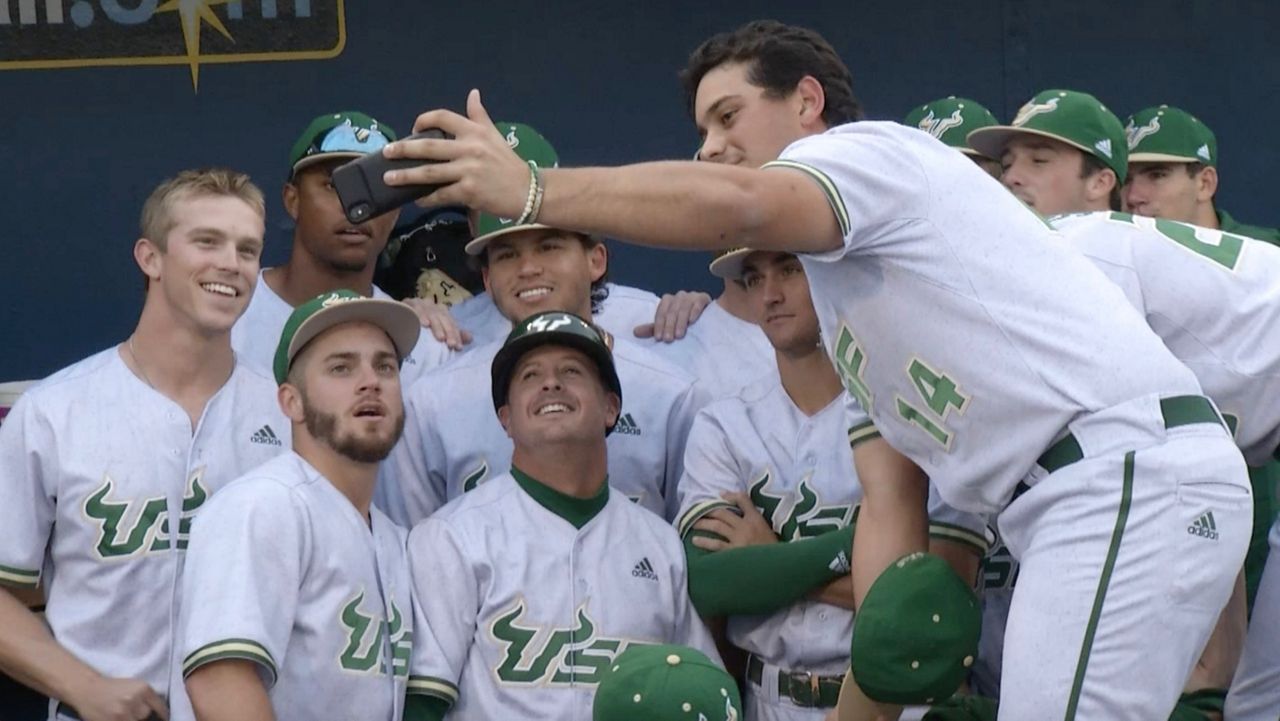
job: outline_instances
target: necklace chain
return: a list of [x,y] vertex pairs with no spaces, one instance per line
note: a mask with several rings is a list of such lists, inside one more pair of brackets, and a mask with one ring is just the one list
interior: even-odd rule
[[139,359],[134,348],[134,336],[132,335],[128,338],[127,347],[130,356],[142,379],[148,386],[154,390],[155,386],[150,380],[145,369]]

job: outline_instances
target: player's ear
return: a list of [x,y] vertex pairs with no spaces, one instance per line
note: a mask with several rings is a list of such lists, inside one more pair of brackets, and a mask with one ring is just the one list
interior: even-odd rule
[[822,116],[825,109],[825,93],[821,83],[814,76],[806,75],[800,79],[795,90],[799,103],[800,121],[802,126],[807,128],[820,126],[822,122]]
[[501,425],[510,437],[509,425],[510,417],[510,406],[509,403],[498,408],[497,413]]
[[608,265],[608,252],[604,242],[597,242],[586,249],[588,259],[590,278],[593,283],[599,280],[606,273]]
[[135,243],[133,251],[135,261],[145,276],[152,281],[159,280],[163,252],[156,243],[146,238],[140,238]]
[[301,390],[291,383],[287,382],[280,385],[277,392],[278,402],[282,412],[296,424],[303,423],[305,415],[303,407]]
[[1216,168],[1212,166],[1206,166],[1200,170],[1195,179],[1197,200],[1201,202],[1207,202],[1212,200],[1216,193],[1219,180],[1217,173]]
[[621,400],[617,394],[610,392],[606,392],[605,397],[606,418],[607,422],[606,427],[616,424],[620,415],[621,409]]
[[299,190],[296,184],[297,179],[296,177],[284,183],[282,190],[282,202],[285,209],[289,216],[296,222],[299,214]]
[[1118,185],[1118,179],[1116,173],[1111,168],[1104,168],[1084,179],[1086,197],[1090,202],[1107,201],[1111,194],[1112,189]]

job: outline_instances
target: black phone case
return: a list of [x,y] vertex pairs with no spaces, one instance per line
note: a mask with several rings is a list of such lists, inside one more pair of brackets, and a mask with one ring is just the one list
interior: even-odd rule
[[[430,161],[411,159],[388,159],[380,152],[375,152],[336,168],[333,172],[331,178],[347,219],[356,224],[364,222],[435,191],[440,185],[423,185],[389,186],[384,183],[383,175],[387,170],[413,168]],[[452,139],[451,135],[438,129],[428,129],[405,139],[433,138],[438,139]]]

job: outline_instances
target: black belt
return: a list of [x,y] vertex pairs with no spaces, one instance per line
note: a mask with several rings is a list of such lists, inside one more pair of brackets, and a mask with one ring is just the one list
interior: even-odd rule
[[[1190,395],[1165,398],[1160,400],[1161,412],[1166,429],[1200,423],[1215,423],[1225,428],[1223,421],[1210,401],[1205,396]],[[1084,455],[1080,443],[1072,433],[1068,432],[1065,436],[1049,447],[1037,460],[1037,464],[1051,473],[1083,459]],[[1015,499],[1030,488],[1025,483],[1019,482],[1013,495]]]
[[[778,675],[778,696],[791,700],[797,706],[811,708],[834,708],[837,704],[842,683],[844,676],[819,676],[806,672],[791,672],[780,669]],[[762,686],[764,662],[752,653],[747,661],[747,679],[758,686]]]

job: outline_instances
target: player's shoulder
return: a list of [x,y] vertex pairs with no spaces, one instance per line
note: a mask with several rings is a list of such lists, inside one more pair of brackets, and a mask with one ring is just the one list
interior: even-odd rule
[[641,380],[651,388],[653,384],[666,384],[685,388],[693,385],[696,379],[691,374],[651,348],[643,346],[636,342],[614,336],[613,355],[616,361],[618,373],[622,378],[624,394],[628,385],[626,376],[631,376],[637,379],[637,386]]
[[486,343],[465,353],[454,355],[441,365],[427,370],[410,383],[405,392],[406,398],[418,403],[440,401],[460,395],[472,397],[482,388],[486,397],[491,384],[490,369],[493,360],[503,343],[499,341]]
[[127,370],[116,346],[111,346],[67,366],[38,381],[25,391],[21,399],[29,406],[69,401],[83,400],[86,395],[93,396],[118,385],[119,380],[128,380],[121,370]]
[[305,504],[303,488],[322,479],[318,472],[293,451],[286,451],[251,469],[227,484],[215,493],[201,509],[200,517],[213,510],[213,514],[232,513],[276,514],[289,513]]
[[660,301],[660,297],[651,291],[636,287],[617,284],[610,282],[606,284],[609,292],[606,304],[612,301],[620,301],[630,303],[642,304],[646,306],[656,306]]
[[673,553],[683,557],[682,543],[675,527],[661,516],[629,499],[626,495],[611,490],[609,500],[606,508],[609,513],[624,521],[626,529],[625,537],[636,543],[640,542],[641,538],[647,536],[655,542],[669,546]]
[[519,486],[508,471],[482,482],[475,488],[451,500],[426,519],[442,522],[459,529],[467,529],[504,523],[504,508],[519,491]]
[[779,157],[784,160],[795,155],[825,149],[837,149],[860,143],[889,143],[915,146],[928,143],[930,135],[892,121],[863,121],[847,122],[833,127],[823,132],[803,137],[793,142],[784,149]]
[[278,385],[274,378],[263,369],[255,365],[246,358],[242,358],[237,354],[236,360],[231,377],[232,382],[238,386],[248,388],[255,392],[264,391],[274,400]]

